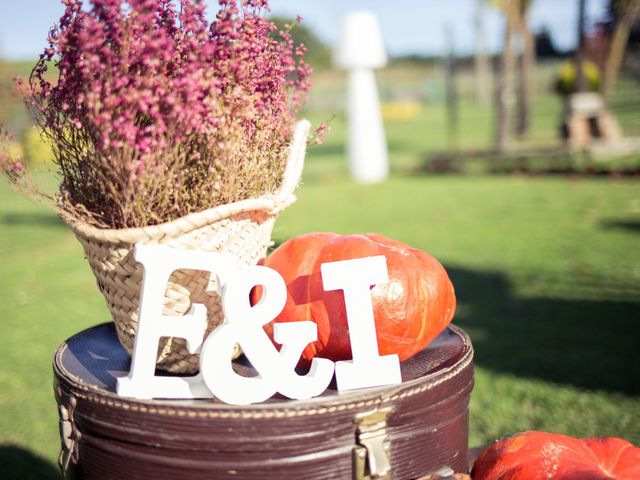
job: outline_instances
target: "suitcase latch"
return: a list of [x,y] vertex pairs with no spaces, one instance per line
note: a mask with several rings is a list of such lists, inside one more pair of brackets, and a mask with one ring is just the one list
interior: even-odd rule
[[387,436],[386,423],[388,415],[392,412],[393,407],[386,407],[359,414],[354,418],[357,426],[356,439],[356,445],[354,449],[354,480],[392,480],[391,461],[391,446]]
[[59,405],[61,449],[58,463],[63,477],[67,479],[70,474],[72,465],[77,463],[78,459],[78,442],[80,434],[75,425],[74,416],[74,412],[76,404],[76,400],[74,396],[65,392],[57,385],[54,391]]

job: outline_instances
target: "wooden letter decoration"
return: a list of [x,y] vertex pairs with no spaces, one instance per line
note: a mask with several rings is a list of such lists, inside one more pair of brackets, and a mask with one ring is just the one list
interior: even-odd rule
[[371,295],[371,286],[388,281],[388,272],[385,256],[376,256],[321,264],[321,271],[324,289],[328,291],[333,290],[343,290],[353,359],[349,361],[340,361],[336,363],[336,382],[339,390],[349,390],[367,387],[401,383],[401,374],[398,354],[379,356]]
[[[223,306],[225,314],[225,323],[212,332],[204,345],[201,356],[201,371],[207,385],[216,397],[227,403],[246,404],[265,401],[277,392],[294,399],[306,399],[320,394],[327,388],[333,375],[334,363],[326,359],[313,359],[311,369],[305,376],[298,375],[294,370],[305,347],[317,339],[316,324],[310,321],[293,322],[277,325],[275,331],[275,340],[283,346],[278,352],[262,327],[280,313],[286,301],[287,290],[283,278],[274,270],[260,265],[238,273],[223,289]],[[238,375],[232,368],[232,352],[236,343],[240,344],[243,352],[260,375],[251,378]],[[258,285],[263,286],[263,293],[259,302],[252,307],[249,300],[252,288]]]
[[[231,255],[138,244],[134,252],[135,258],[144,268],[138,324],[129,375],[118,379],[117,390],[119,395],[144,399],[157,398],[181,399],[216,397],[226,403],[243,405],[265,401],[277,392],[291,399],[307,399],[321,394],[328,386],[335,370],[338,389],[345,390],[401,383],[398,355],[379,356],[370,289],[372,285],[388,281],[386,258],[381,256],[326,263],[320,266],[325,290],[343,290],[354,360],[336,362],[326,359],[314,358],[308,373],[299,376],[295,369],[304,348],[317,339],[317,326],[310,318],[274,325],[274,339],[281,347],[277,350],[262,327],[281,313],[286,301],[287,290],[283,278],[274,270],[260,265],[241,269]],[[204,340],[206,329],[206,306],[194,303],[187,314],[179,318],[162,314],[164,292],[170,276],[177,269],[205,270],[216,276],[220,287],[225,320]],[[155,376],[155,365],[158,343],[161,337],[184,337],[190,352],[200,354],[200,374],[192,377]],[[259,375],[245,378],[234,371],[231,359],[237,342]],[[264,292],[256,306],[250,304],[250,291],[260,284]]]
[[159,339],[163,337],[177,337],[184,338],[190,351],[194,354],[200,348],[206,328],[206,307],[201,304],[193,304],[187,314],[179,318],[162,315],[164,294],[170,275],[177,269],[207,270],[217,276],[219,285],[225,284],[228,276],[238,270],[237,261],[231,255],[172,248],[166,246],[137,244],[134,251],[134,258],[143,265],[144,269],[138,323],[132,356],[131,368],[127,377],[118,378],[117,391],[118,395],[145,399],[158,398],[179,399],[211,397],[210,391],[206,388],[200,374],[193,377],[163,377],[155,376],[155,369]]

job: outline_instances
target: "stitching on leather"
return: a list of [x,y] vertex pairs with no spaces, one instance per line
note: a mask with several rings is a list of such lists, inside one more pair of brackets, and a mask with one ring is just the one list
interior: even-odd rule
[[[434,388],[458,375],[468,367],[473,358],[473,349],[470,343],[461,333],[460,329],[452,325],[452,331],[462,339],[463,345],[469,349],[460,361],[453,366],[446,369],[444,374],[431,383],[418,386],[400,393],[389,395],[379,391],[373,399],[325,407],[303,408],[290,409],[276,408],[262,411],[258,410],[204,410],[216,405],[197,407],[164,407],[148,406],[142,403],[138,403],[134,400],[115,400],[106,395],[117,395],[87,383],[67,370],[62,363],[62,355],[68,347],[68,342],[63,343],[56,354],[55,368],[61,370],[65,378],[60,379],[73,390],[73,395],[91,402],[137,412],[171,416],[181,416],[215,418],[229,418],[256,419],[277,417],[282,418],[289,418],[339,412],[359,409],[410,397]],[[76,338],[87,335],[98,326],[77,334]],[[80,387],[100,394],[86,393],[77,389]],[[400,384],[396,389],[404,387]]]

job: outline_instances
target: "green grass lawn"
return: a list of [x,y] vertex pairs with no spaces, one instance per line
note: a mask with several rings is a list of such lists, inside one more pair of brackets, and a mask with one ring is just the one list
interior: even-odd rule
[[[617,435],[640,444],[640,370],[638,361],[640,306],[640,189],[637,181],[548,179],[517,177],[395,177],[379,186],[356,186],[340,175],[339,161],[333,157],[335,172],[322,177],[323,149],[311,153],[309,163],[310,178],[299,191],[299,201],[279,218],[273,237],[278,241],[307,231],[379,232],[431,252],[445,264],[456,286],[459,304],[455,322],[469,331],[476,349],[476,385],[471,404],[471,443],[477,445],[519,430],[538,429],[578,435]],[[52,393],[51,355],[59,343],[79,330],[109,319],[77,240],[51,213],[19,197],[0,183],[0,337],[3,343],[0,377],[0,461],[14,469],[18,478],[56,478],[53,467],[58,453],[57,413]]]
[[[311,149],[297,203],[279,218],[274,233],[275,241],[308,231],[378,232],[431,252],[446,266],[456,287],[459,303],[455,322],[470,332],[476,351],[476,383],[471,406],[471,444],[480,445],[519,430],[539,429],[581,436],[614,434],[640,444],[640,225],[640,185],[637,180],[464,176],[409,176],[429,153],[450,147],[443,104],[426,102],[418,116],[410,122],[387,122],[393,176],[388,182],[375,186],[357,186],[348,181],[343,157],[344,119],[338,115],[325,145]],[[52,391],[51,358],[57,344],[82,329],[110,319],[79,244],[68,229],[52,213],[23,199],[0,180],[0,338],[3,346],[0,360],[0,476],[18,479],[57,478],[55,466],[59,447],[57,411]],[[476,148],[491,145],[491,116],[466,103],[460,117],[459,148]],[[534,137],[553,140],[560,104],[549,95],[540,99],[534,117]],[[311,115],[316,124],[339,110],[328,102]],[[321,85],[316,97],[333,98]]]

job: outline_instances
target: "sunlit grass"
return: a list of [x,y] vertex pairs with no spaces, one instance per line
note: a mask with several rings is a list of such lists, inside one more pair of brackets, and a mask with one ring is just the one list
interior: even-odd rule
[[[308,231],[378,232],[426,250],[441,260],[452,276],[460,302],[455,321],[469,332],[476,348],[476,385],[471,404],[471,443],[476,446],[518,430],[537,429],[580,435],[617,435],[640,444],[640,367],[637,360],[640,299],[640,189],[636,180],[466,176],[454,177],[419,176],[413,173],[428,153],[449,148],[454,140],[446,133],[446,112],[442,103],[426,103],[412,121],[386,123],[393,176],[386,184],[359,187],[348,180],[344,154],[344,118],[340,111],[340,83],[327,93],[327,104],[309,116],[317,123],[337,113],[325,145],[310,148],[298,202],[279,218],[273,235],[277,241]],[[14,445],[12,449],[0,447],[0,464],[16,466],[20,461],[24,472],[15,478],[56,478],[53,467],[59,451],[58,420],[52,389],[51,357],[56,346],[74,333],[110,318],[80,247],[69,230],[48,211],[21,198],[0,181],[0,336],[3,345],[0,363],[0,444]],[[478,148],[492,144],[491,116],[480,107],[466,103],[460,118],[458,148]],[[534,117],[535,135],[553,140],[561,105],[550,96],[543,98]]]
[[[312,230],[347,232],[376,231],[431,252],[448,267],[457,290],[460,304],[456,322],[469,330],[476,348],[476,386],[472,400],[471,443],[482,444],[515,431],[534,428],[578,435],[618,435],[640,443],[638,388],[637,323],[640,313],[640,249],[636,248],[640,226],[640,196],[636,182],[619,181],[473,177],[410,178],[397,176],[382,186],[356,186],[338,174],[325,181],[310,180],[300,189],[299,202],[281,216],[274,231],[276,240]],[[3,350],[0,378],[0,443],[13,444],[54,462],[58,448],[57,415],[52,392],[51,355],[57,345],[75,332],[109,318],[80,247],[68,229],[47,212],[12,193],[4,183],[0,187],[0,301]],[[323,159],[320,149],[310,155],[309,170],[320,172]],[[337,171],[341,161],[333,158]]]

